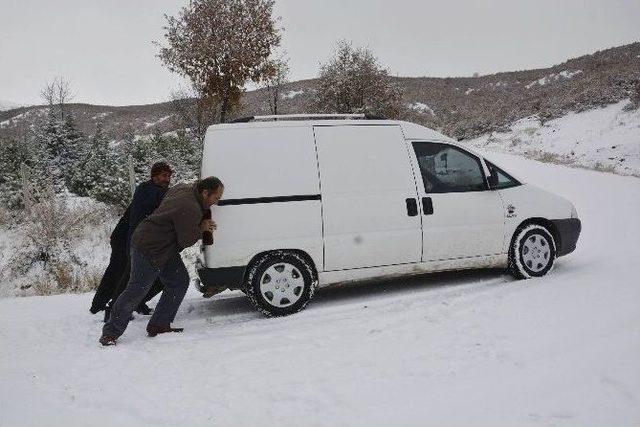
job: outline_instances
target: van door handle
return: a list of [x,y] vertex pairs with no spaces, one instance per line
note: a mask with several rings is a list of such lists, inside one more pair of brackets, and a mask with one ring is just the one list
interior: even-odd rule
[[407,198],[405,202],[406,202],[406,204],[407,212],[408,216],[413,217],[418,215],[418,208],[416,199],[412,198]]
[[423,213],[425,215],[432,215],[434,212],[432,199],[429,197],[423,197],[422,199]]

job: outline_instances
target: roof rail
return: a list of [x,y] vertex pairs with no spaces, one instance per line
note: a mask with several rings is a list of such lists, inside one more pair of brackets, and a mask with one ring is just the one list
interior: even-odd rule
[[386,118],[382,116],[378,116],[364,113],[362,114],[342,114],[337,113],[333,114],[299,114],[277,115],[251,116],[235,119],[229,123],[245,123],[253,121],[258,121],[301,120],[327,120],[331,119],[372,120],[385,120]]

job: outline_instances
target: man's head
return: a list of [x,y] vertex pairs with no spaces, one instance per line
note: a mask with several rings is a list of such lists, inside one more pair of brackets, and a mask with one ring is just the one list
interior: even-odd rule
[[224,186],[220,180],[216,177],[209,177],[199,181],[196,187],[197,191],[201,198],[204,205],[206,206],[210,206],[218,203],[222,196],[224,191]]
[[154,163],[151,169],[151,179],[154,184],[167,188],[168,188],[170,184],[171,176],[173,172],[170,166],[165,162],[161,162]]

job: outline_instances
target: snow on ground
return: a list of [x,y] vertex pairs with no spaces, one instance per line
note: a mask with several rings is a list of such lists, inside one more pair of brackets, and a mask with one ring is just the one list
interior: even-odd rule
[[549,83],[561,80],[566,80],[571,79],[578,75],[584,73],[580,70],[571,71],[564,70],[556,74],[557,73],[553,73],[536,80],[525,86],[528,89],[535,86],[543,86]]
[[296,90],[290,90],[282,95],[283,98],[286,99],[292,99],[304,94],[304,90],[294,91]]
[[573,200],[583,221],[583,233],[576,253],[560,259],[549,276],[519,283],[498,271],[477,271],[374,282],[321,290],[305,311],[285,318],[267,319],[255,312],[241,293],[226,292],[208,301],[191,291],[182,305],[175,324],[186,327],[185,333],[149,338],[144,334],[145,318],[136,318],[116,347],[102,348],[96,343],[102,325],[98,316],[88,315],[91,294],[2,299],[0,308],[0,426],[80,425],[299,426],[637,426],[640,422],[640,287],[638,283],[640,179],[554,165],[496,153],[488,156],[518,176]]
[[102,112],[98,114],[93,116],[91,119],[94,120],[98,120],[103,119],[108,116],[112,114],[112,112],[108,111],[104,112]]
[[48,112],[48,108],[40,108],[36,109],[33,109],[17,115],[7,120],[0,122],[0,128],[8,127],[11,126],[15,126],[19,121],[27,118],[33,115],[39,116],[43,116]]
[[145,128],[147,128],[155,126],[167,120],[173,116],[173,114],[170,115],[166,116],[165,116],[161,118],[154,122],[145,122]]
[[629,101],[624,101],[605,107],[567,115],[560,118],[548,121],[542,124],[539,118],[535,116],[522,119],[512,124],[510,131],[504,133],[494,132],[466,142],[478,148],[522,154],[526,156],[559,163],[611,171],[621,174],[640,176],[640,109],[625,111],[625,107]]
[[408,107],[413,110],[420,113],[425,114],[429,114],[435,117],[435,113],[432,108],[428,105],[424,103],[420,102],[414,102],[408,104]]

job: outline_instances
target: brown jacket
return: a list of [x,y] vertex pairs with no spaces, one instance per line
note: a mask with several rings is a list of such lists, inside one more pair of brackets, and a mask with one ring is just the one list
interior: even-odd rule
[[189,184],[179,184],[169,189],[158,208],[137,227],[132,237],[132,245],[146,257],[154,267],[161,268],[170,259],[184,249],[193,245],[202,237],[200,226],[205,210],[197,193],[195,185]]

